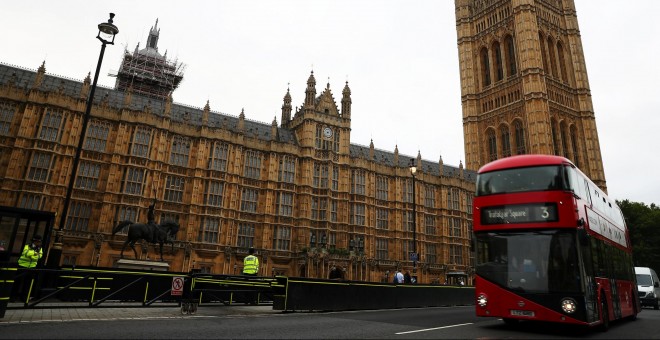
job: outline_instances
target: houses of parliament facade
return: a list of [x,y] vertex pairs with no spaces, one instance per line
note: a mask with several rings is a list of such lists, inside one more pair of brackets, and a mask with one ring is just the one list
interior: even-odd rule
[[[261,262],[259,274],[327,278],[331,265],[339,266],[348,280],[386,281],[397,268],[414,273],[420,283],[439,283],[458,278],[472,279],[472,200],[477,169],[488,161],[511,155],[531,153],[559,154],[572,160],[605,190],[605,180],[573,0],[455,0],[461,77],[466,165],[445,165],[441,159],[429,161],[420,155],[400,155],[397,148],[391,151],[351,143],[351,115],[351,108],[352,94],[348,83],[343,84],[338,102],[329,83],[319,89],[311,71],[301,105],[294,108],[291,92],[285,90],[279,120],[263,123],[211,110],[209,101],[202,109],[173,102],[172,94],[183,76],[181,68],[158,52],[159,24],[151,28],[146,47],[124,55],[114,88],[96,88],[68,211],[63,226],[55,220],[53,235],[57,234],[61,243],[60,266],[116,266],[126,233],[111,233],[120,220],[146,222],[148,205],[156,203],[156,223],[171,219],[181,225],[173,249],[165,248],[165,259],[171,271],[187,272],[194,269],[216,274],[239,274],[249,247],[254,247]],[[61,213],[91,85],[89,74],[82,82],[47,74],[45,61],[36,71],[0,63],[0,206]],[[157,259],[153,246],[145,243],[137,248],[140,259]],[[410,254],[417,250],[417,262]]]

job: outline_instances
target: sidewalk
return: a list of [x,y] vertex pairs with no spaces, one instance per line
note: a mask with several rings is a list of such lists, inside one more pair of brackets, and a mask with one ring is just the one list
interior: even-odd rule
[[[123,307],[118,304],[112,306],[86,307],[58,307],[54,305],[49,306],[39,308],[29,308],[7,309],[4,318],[0,318],[0,325],[11,323],[52,322],[84,321],[99,320],[158,319],[179,318],[244,316],[262,314],[275,314],[282,313],[282,311],[272,309],[272,305],[262,305],[254,306],[237,304],[228,306],[224,305],[211,304],[199,306],[195,314],[181,314],[181,308],[175,305],[169,306],[140,307],[130,306]],[[16,307],[20,304],[10,303],[8,307]]]

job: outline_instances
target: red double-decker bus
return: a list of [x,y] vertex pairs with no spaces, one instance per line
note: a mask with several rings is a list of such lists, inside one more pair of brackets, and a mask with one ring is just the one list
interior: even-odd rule
[[548,155],[520,155],[497,160],[485,165],[478,171],[473,209],[475,252],[475,291],[477,316],[502,318],[505,323],[513,324],[521,320],[532,320],[601,327],[607,331],[610,321],[624,318],[635,319],[640,310],[630,240],[620,208],[567,158]]

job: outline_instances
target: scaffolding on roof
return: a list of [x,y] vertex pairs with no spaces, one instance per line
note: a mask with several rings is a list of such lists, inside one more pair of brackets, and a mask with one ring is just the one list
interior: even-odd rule
[[185,65],[176,61],[169,61],[163,56],[154,51],[146,51],[156,53],[143,53],[146,49],[132,54],[125,50],[124,56],[119,71],[115,74],[109,74],[116,77],[115,89],[125,91],[131,87],[133,93],[156,98],[164,99],[176,89],[182,80]]

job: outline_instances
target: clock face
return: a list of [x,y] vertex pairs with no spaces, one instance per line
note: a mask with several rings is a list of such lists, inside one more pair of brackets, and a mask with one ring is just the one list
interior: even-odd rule
[[329,127],[325,127],[323,131],[324,137],[328,138],[332,137],[333,133],[332,129]]

